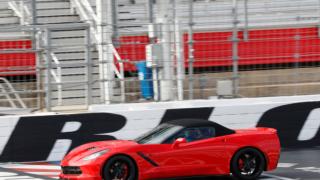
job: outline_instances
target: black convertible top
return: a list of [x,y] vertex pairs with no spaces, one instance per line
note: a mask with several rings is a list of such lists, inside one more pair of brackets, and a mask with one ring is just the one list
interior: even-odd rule
[[178,120],[173,120],[165,123],[169,124],[181,126],[186,128],[201,127],[206,127],[210,126],[215,128],[216,134],[217,136],[221,136],[225,135],[234,134],[235,132],[234,130],[227,128],[221,125],[211,121],[202,119],[176,119]]

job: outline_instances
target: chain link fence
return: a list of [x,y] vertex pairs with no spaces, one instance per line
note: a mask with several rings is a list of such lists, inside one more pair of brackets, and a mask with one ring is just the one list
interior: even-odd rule
[[[134,92],[139,95],[140,90],[138,76],[134,64],[146,59],[145,46],[151,43],[162,45],[162,52],[161,61],[168,64],[170,70],[162,74],[158,72],[158,79],[149,75],[149,81],[155,82],[160,81],[171,81],[170,90],[165,92],[173,93],[173,99],[178,99],[178,93],[179,79],[183,78],[183,99],[203,99],[219,95],[217,91],[218,81],[231,80],[231,96],[226,97],[257,97],[295,95],[315,94],[319,93],[318,77],[319,53],[319,0],[291,1],[283,0],[279,1],[267,0],[261,1],[249,0],[227,1],[194,1],[176,0],[174,1],[159,1],[148,9],[146,4],[139,6],[140,1],[126,7],[137,8],[131,11],[119,8],[120,13],[117,32],[119,45],[117,48],[120,56],[128,61],[125,65],[125,70],[130,78],[126,85],[130,90],[130,96]],[[152,30],[156,37],[152,36],[147,30],[149,22],[155,24]],[[181,55],[183,59],[183,71],[179,72],[178,61]],[[180,44],[178,36],[182,34],[182,55],[178,53]],[[166,53],[164,44],[170,41],[169,49]],[[157,71],[165,71],[161,64]],[[165,77],[166,73],[173,73],[170,78]],[[149,14],[155,14],[151,20]],[[169,52],[171,57],[165,56]],[[155,87],[151,87],[155,91]]]
[[1,95],[0,104],[7,107],[55,110],[62,106],[72,107],[77,105],[86,107],[92,104],[184,100],[189,99],[206,99],[212,97],[256,97],[319,94],[319,76],[320,49],[319,30],[320,2],[316,0],[225,0],[134,0],[111,0],[99,2],[94,0],[74,0],[61,2],[49,1],[14,1],[0,0],[0,85]]

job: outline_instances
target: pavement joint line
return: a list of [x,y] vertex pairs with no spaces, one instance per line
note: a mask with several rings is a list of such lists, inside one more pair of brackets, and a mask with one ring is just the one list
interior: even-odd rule
[[300,178],[294,178],[296,179],[291,178],[278,176],[270,174],[263,174],[268,177],[275,178],[282,180],[300,180]]

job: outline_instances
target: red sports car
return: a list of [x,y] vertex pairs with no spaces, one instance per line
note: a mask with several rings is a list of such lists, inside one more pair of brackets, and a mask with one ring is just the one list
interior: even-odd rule
[[61,164],[62,168],[61,179],[70,180],[139,180],[158,179],[199,176],[227,175],[231,174],[238,179],[245,180],[250,180],[255,179],[260,176],[263,171],[268,171],[276,169],[280,154],[280,145],[276,129],[266,128],[259,128],[232,130],[210,121],[191,119],[183,119],[181,120],[175,120],[161,125],[132,141],[122,140],[107,141],[95,142],[83,145],[71,151],[63,160]]

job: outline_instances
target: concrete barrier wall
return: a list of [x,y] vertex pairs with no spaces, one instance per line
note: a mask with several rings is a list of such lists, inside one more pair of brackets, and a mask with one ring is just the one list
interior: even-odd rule
[[90,113],[78,114],[43,115],[33,116],[4,116],[0,117],[0,161],[4,162],[35,161],[56,161],[61,160],[68,151],[77,146],[87,142],[102,140],[121,139],[132,139],[162,123],[175,119],[182,118],[200,118],[206,120],[214,121],[231,128],[246,128],[259,126],[268,127],[272,127],[278,129],[281,142],[283,148],[307,148],[320,146],[320,96],[296,96],[294,97],[254,98],[249,99],[223,100],[199,100],[174,102],[110,105],[101,105],[91,106]]

